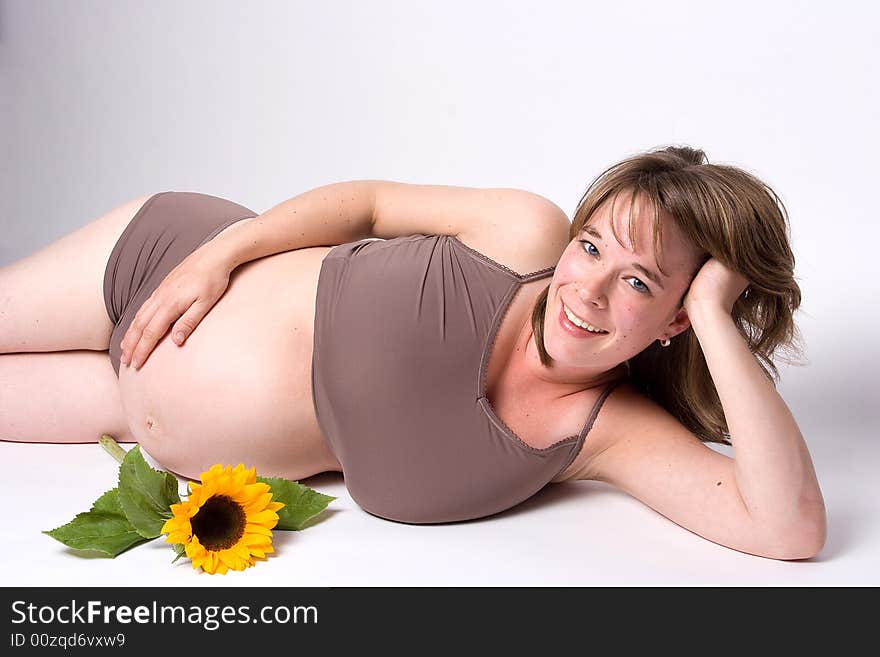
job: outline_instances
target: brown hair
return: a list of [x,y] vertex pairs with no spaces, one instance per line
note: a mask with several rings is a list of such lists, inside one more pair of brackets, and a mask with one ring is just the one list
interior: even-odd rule
[[[670,216],[685,236],[704,253],[697,269],[712,256],[750,280],[746,293],[733,304],[732,318],[768,379],[778,381],[779,373],[772,359],[777,350],[785,352],[784,361],[791,363],[802,354],[801,338],[792,316],[801,303],[801,292],[793,274],[794,258],[789,242],[789,219],[784,204],[770,187],[751,174],[734,166],[709,164],[704,151],[684,146],[661,148],[632,156],[605,170],[588,187],[577,206],[570,230],[570,240],[575,239],[597,210],[609,198],[613,204],[620,192],[647,199],[653,206],[653,248],[657,257],[662,228],[661,213]],[[702,441],[731,445],[722,406],[696,336],[691,328],[671,339],[670,347],[661,347],[657,340],[627,362],[631,379],[638,388],[661,405]],[[544,347],[543,326],[549,285],[539,296],[532,312],[532,327],[541,362],[548,368],[553,361]],[[631,203],[628,230],[632,244],[635,228]]]

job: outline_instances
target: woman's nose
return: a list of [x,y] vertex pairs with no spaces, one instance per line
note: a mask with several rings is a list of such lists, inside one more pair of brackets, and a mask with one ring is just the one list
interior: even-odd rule
[[583,281],[579,287],[579,295],[583,303],[598,308],[604,308],[607,303],[604,287],[604,282],[598,278],[597,280]]

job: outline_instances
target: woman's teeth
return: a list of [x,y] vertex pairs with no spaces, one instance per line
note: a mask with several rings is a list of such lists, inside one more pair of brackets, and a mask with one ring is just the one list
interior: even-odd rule
[[563,303],[563,309],[570,322],[593,333],[607,333],[608,331],[595,327],[574,315]]

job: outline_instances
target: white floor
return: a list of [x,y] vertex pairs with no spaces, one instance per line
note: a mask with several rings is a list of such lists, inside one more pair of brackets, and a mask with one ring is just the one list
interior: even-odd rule
[[842,458],[827,435],[810,442],[829,516],[829,540],[822,554],[810,561],[784,562],[753,556],[714,544],[678,526],[627,495],[597,481],[552,485],[519,507],[491,518],[465,523],[428,526],[408,525],[381,520],[362,511],[348,496],[341,473],[330,473],[302,481],[320,492],[337,496],[318,522],[300,532],[275,532],[276,555],[246,571],[212,576],[193,570],[186,559],[172,565],[173,552],[161,539],[134,548],[116,558],[83,557],[40,532],[66,523],[116,483],[117,465],[98,445],[55,445],[0,442],[6,502],[0,532],[5,557],[0,560],[0,582],[4,586],[434,586],[877,586],[880,582],[876,473],[878,445],[866,435],[860,442],[858,459]]

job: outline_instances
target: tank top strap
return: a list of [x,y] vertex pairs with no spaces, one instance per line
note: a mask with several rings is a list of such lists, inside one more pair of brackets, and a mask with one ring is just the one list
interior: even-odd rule
[[595,421],[602,406],[607,398],[614,389],[628,379],[625,377],[621,377],[607,384],[594,404],[590,414],[586,422],[582,431],[583,436],[586,437]]

